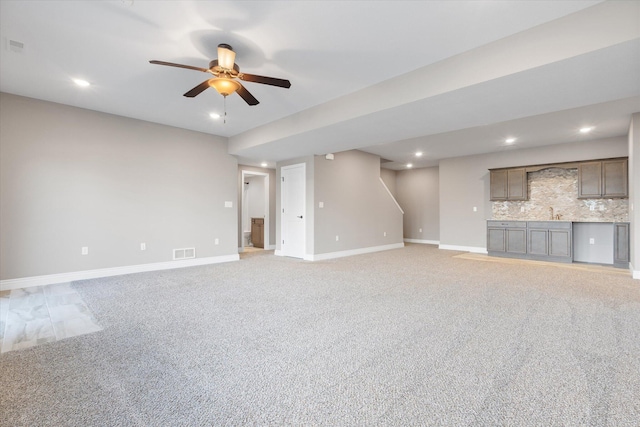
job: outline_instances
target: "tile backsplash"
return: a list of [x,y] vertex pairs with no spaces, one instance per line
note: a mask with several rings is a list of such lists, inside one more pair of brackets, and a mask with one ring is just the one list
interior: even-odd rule
[[615,222],[628,222],[628,199],[578,199],[578,169],[550,168],[528,174],[529,201],[498,201],[492,202],[492,219],[501,220],[551,220],[551,208],[553,208],[553,213],[561,215],[561,220],[570,221]]

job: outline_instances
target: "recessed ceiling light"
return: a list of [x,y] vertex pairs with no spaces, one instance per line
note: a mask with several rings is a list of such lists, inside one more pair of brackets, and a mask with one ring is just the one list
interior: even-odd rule
[[421,152],[416,152],[415,155],[416,157],[420,157],[424,154]]
[[405,166],[408,168],[412,168],[413,167],[412,163],[409,163]]
[[81,79],[73,79],[73,82],[77,85],[82,87],[86,87],[90,86],[90,83],[88,81]]
[[210,113],[209,116],[213,119],[218,119],[222,116],[220,114],[216,113]]
[[261,167],[266,167],[269,165],[265,162],[262,162],[261,165]]
[[582,133],[585,134],[591,132],[593,129],[593,127],[584,127],[579,130],[581,134]]
[[514,143],[516,140],[516,138],[511,137],[506,139],[505,138],[505,143],[510,144]]

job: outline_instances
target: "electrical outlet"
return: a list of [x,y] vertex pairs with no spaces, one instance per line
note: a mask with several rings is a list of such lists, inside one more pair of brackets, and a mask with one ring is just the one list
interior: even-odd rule
[[88,255],[88,247],[82,247],[81,250],[81,254],[84,255]]
[[523,205],[520,209],[520,212],[523,213],[525,212],[525,208]]
[[383,234],[383,235],[385,238],[387,234],[386,232],[386,230]]
[[339,241],[339,235],[336,235],[336,241]]
[[595,205],[591,204],[593,205],[590,205],[590,211],[595,211]]
[[225,208],[229,208],[233,207],[233,205],[232,201],[225,201]]
[[473,212],[477,212],[477,207],[474,206],[473,208]]
[[146,243],[141,243],[140,245],[140,249],[141,251],[145,251],[146,249]]
[[589,238],[589,244],[594,245],[595,243],[595,239],[593,238]]
[[419,232],[422,233],[422,228],[419,228]]
[[219,239],[217,238],[215,238],[214,243],[215,245],[219,245]]
[[324,207],[324,203],[323,202],[319,202],[319,208],[323,208]]

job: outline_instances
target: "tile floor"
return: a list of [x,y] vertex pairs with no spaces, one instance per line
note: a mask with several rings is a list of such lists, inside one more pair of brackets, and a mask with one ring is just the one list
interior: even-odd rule
[[22,349],[49,342],[102,330],[101,326],[97,323],[93,315],[79,294],[71,287],[70,283],[59,284],[26,288],[4,291],[0,291],[0,353]]

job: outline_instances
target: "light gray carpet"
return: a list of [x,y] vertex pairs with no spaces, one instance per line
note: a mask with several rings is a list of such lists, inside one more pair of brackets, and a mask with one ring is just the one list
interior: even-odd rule
[[297,425],[572,426],[639,426],[640,417],[640,284],[627,276],[579,271],[552,266],[511,265],[454,258],[457,253],[423,245],[409,245],[403,249],[312,263],[265,254],[225,264],[78,282],[74,284],[105,330],[0,356],[0,426],[102,426]]

